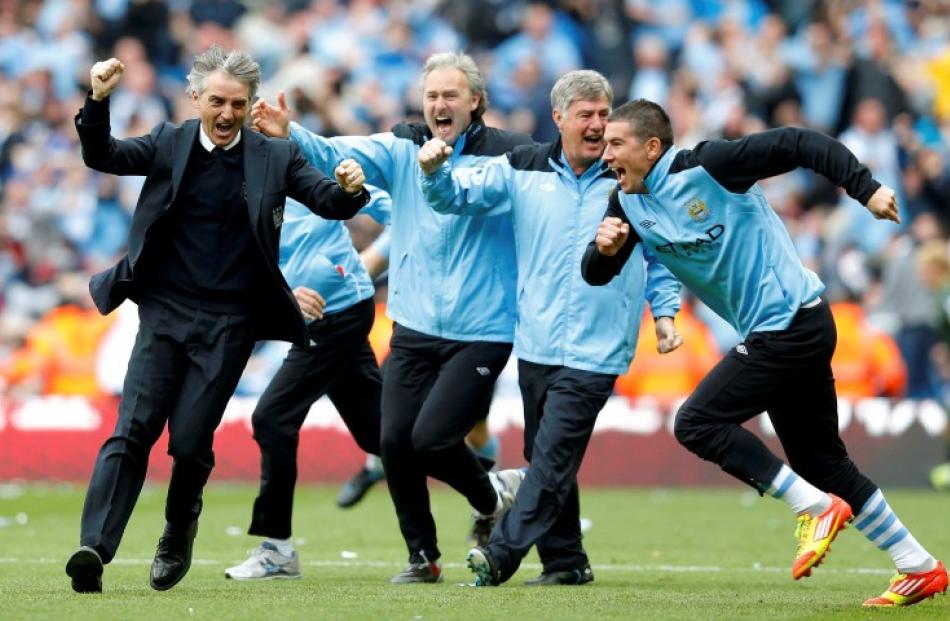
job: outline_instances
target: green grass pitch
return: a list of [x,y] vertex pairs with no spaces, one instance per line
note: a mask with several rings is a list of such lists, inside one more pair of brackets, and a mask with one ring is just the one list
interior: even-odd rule
[[[304,575],[302,580],[241,583],[223,579],[224,568],[241,561],[257,540],[244,535],[256,489],[247,485],[211,484],[205,494],[205,506],[195,547],[195,562],[188,576],[172,590],[159,594],[148,587],[148,568],[163,522],[164,486],[146,486],[114,563],[106,567],[103,595],[74,595],[62,568],[76,545],[83,490],[80,486],[6,484],[0,488],[0,620],[250,619],[489,620],[633,619],[662,620],[819,619],[823,620],[950,619],[950,600],[945,596],[902,610],[867,610],[860,602],[883,591],[891,574],[889,559],[851,528],[840,534],[827,561],[808,579],[793,581],[788,570],[795,550],[794,521],[784,504],[740,489],[711,490],[583,489],[581,514],[592,523],[584,541],[594,566],[595,583],[581,587],[529,588],[522,584],[541,570],[533,552],[512,581],[499,588],[474,589],[464,562],[469,516],[462,497],[441,486],[433,486],[432,505],[439,529],[445,580],[443,584],[395,586],[386,581],[404,566],[407,557],[386,490],[380,485],[356,508],[340,511],[333,502],[336,487],[301,487],[297,492],[294,525]],[[889,501],[920,541],[943,560],[950,560],[950,496],[924,490],[888,492]]]

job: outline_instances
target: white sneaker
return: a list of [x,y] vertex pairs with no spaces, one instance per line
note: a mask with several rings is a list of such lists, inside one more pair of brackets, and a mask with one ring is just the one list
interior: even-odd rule
[[500,501],[496,506],[494,513],[485,515],[475,511],[475,519],[486,519],[495,520],[511,507],[514,502],[516,495],[525,476],[525,469],[508,469],[495,472],[491,470],[488,474],[491,482],[497,494]]
[[298,553],[294,552],[289,557],[279,553],[274,545],[265,541],[257,548],[251,551],[248,559],[241,564],[230,568],[225,571],[225,577],[229,579],[241,580],[300,579],[301,575]]

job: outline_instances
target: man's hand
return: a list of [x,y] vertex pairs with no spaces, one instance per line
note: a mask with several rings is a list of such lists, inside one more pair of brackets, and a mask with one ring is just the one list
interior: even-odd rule
[[454,149],[439,138],[433,138],[424,144],[420,149],[418,156],[418,160],[421,168],[426,175],[432,175],[451,155]]
[[323,297],[316,291],[302,286],[294,289],[293,293],[302,312],[304,318],[307,322],[323,318],[323,313],[326,303]]
[[630,229],[629,223],[623,222],[620,218],[614,217],[607,217],[599,225],[595,239],[598,251],[605,256],[615,256],[625,243],[629,235]]
[[121,80],[125,69],[124,64],[116,58],[111,58],[105,61],[98,62],[90,69],[90,80],[92,91],[92,98],[96,101],[101,101],[110,95],[113,90],[117,87]]
[[684,342],[682,337],[675,328],[673,317],[660,317],[655,320],[655,327],[657,342],[657,349],[658,353],[663,354],[669,353],[680,347]]
[[899,224],[900,222],[895,191],[887,186],[881,185],[875,192],[869,200],[866,206],[869,211],[878,219],[887,219]]
[[257,100],[252,107],[251,115],[252,121],[251,128],[270,137],[287,138],[290,133],[290,110],[286,102],[284,91],[279,91],[277,95],[278,106],[274,106],[262,99]]
[[334,171],[337,181],[344,191],[350,194],[357,194],[362,191],[365,180],[365,175],[360,165],[354,159],[347,159],[340,162]]

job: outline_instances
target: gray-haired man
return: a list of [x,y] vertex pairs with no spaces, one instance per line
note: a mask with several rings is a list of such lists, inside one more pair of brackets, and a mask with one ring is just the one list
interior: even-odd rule
[[91,69],[91,92],[75,120],[86,165],[109,174],[147,176],[131,224],[127,254],[112,268],[93,277],[89,287],[99,311],[109,313],[128,298],[139,304],[140,327],[130,359],[115,429],[99,452],[83,508],[80,546],[65,566],[76,592],[101,592],[103,568],[114,556],[142,486],[152,446],[168,422],[172,470],[165,511],[166,523],[151,570],[150,585],[159,591],[174,587],[189,570],[203,487],[214,464],[212,437],[257,339],[278,339],[306,345],[307,335],[302,314],[278,268],[278,246],[285,198],[289,195],[326,219],[348,219],[368,202],[362,169],[353,161],[342,162],[336,170],[337,184],[307,164],[294,144],[241,130],[260,81],[260,66],[244,51],[227,52],[215,46],[195,58],[188,85],[199,117],[177,126],[164,122],[146,136],[120,141],[110,136],[108,97],[120,81],[125,67],[116,58],[98,63]]
[[506,156],[493,158],[476,167],[461,168],[448,159],[453,149],[436,136],[418,151],[422,191],[430,207],[441,213],[471,216],[510,216],[514,224],[518,282],[518,322],[514,343],[525,414],[525,456],[531,464],[512,507],[495,526],[488,544],[472,548],[467,559],[479,586],[497,585],[510,579],[533,544],[537,546],[543,573],[529,585],[585,584],[594,579],[581,539],[579,490],[576,478],[598,415],[611,394],[617,375],[627,371],[634,354],[645,291],[655,319],[659,352],[673,351],[682,341],[671,319],[679,307],[679,283],[648,255],[649,267],[645,269],[643,249],[620,275],[624,284],[611,295],[583,281],[576,262],[586,249],[584,233],[595,229],[601,217],[602,203],[616,185],[616,177],[600,159],[605,149],[604,130],[614,94],[606,78],[595,71],[581,70],[562,75],[551,91],[552,117],[560,132],[557,142],[516,147]]
[[427,205],[419,186],[417,157],[421,144],[434,137],[455,147],[454,166],[469,167],[531,142],[528,136],[486,126],[481,117],[487,105],[483,79],[473,60],[465,54],[439,53],[429,57],[422,71],[422,93],[425,124],[399,123],[389,133],[325,138],[289,122],[289,110],[281,96],[276,107],[260,100],[251,114],[259,130],[270,135],[289,137],[317,169],[328,170],[345,157],[355,158],[364,168],[369,182],[392,194],[392,205],[388,314],[395,322],[390,355],[385,365],[381,406],[382,413],[381,452],[390,492],[409,555],[409,566],[390,580],[396,584],[441,582],[442,574],[435,522],[430,509],[427,475],[443,481],[465,496],[480,519],[492,521],[508,508],[521,480],[521,473],[513,469],[490,474],[464,442],[465,435],[487,411],[495,383],[510,354],[515,327],[515,264],[512,223],[509,217],[461,218],[434,213]]

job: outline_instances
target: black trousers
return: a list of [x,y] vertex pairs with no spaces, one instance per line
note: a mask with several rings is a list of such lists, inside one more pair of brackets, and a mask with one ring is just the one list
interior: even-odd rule
[[481,513],[491,513],[495,508],[497,497],[486,470],[463,439],[475,423],[484,417],[490,402],[495,382],[507,362],[512,347],[510,343],[474,342],[453,341],[429,336],[396,324],[391,342],[391,353],[384,366],[382,412],[381,455],[400,528],[410,554],[410,563],[440,558],[434,520],[431,514],[426,476],[432,476],[448,484],[463,495]]
[[214,313],[193,309],[171,300],[146,297],[139,304],[140,325],[125,378],[116,427],[99,452],[83,507],[80,544],[94,547],[106,563],[114,556],[144,482],[150,451],[168,421],[169,453],[174,459],[165,508],[166,528],[170,533],[187,527],[200,514],[202,491],[214,465],[212,447],[213,435],[254,346],[256,330],[252,316]]
[[581,542],[579,495],[577,476],[598,415],[613,391],[616,375],[603,374],[556,366],[541,365],[519,359],[519,378],[525,415],[524,454],[530,464],[513,506],[494,527],[488,549],[502,580],[506,581],[515,573],[532,545],[536,545],[545,572],[583,568],[589,562]]
[[857,511],[878,488],[856,469],[838,432],[837,399],[831,365],[837,337],[834,321],[828,304],[822,301],[817,307],[800,310],[789,327],[781,331],[753,333],[720,361],[678,411],[674,429],[677,440],[701,458],[716,463],[726,472],[762,492],[767,489],[783,464],[756,436],[740,425],[763,411],[768,413],[792,469],[815,487],[843,498]]
[[293,346],[279,369],[263,393],[252,415],[254,437],[261,449],[262,468],[259,494],[255,501],[249,534],[282,539],[290,537],[294,489],[297,476],[297,453],[299,433],[312,404],[326,393],[334,405],[359,446],[368,453],[379,454],[380,434],[380,406],[382,381],[375,357],[367,339],[373,324],[375,311],[372,300],[367,300],[308,324],[311,347]]

